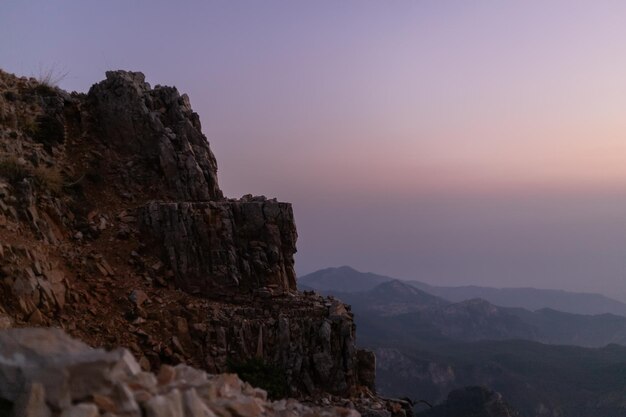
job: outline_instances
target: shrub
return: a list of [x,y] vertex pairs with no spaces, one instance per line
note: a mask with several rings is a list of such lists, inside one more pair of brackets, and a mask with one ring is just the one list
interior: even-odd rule
[[286,398],[289,394],[289,390],[284,369],[275,365],[270,364],[260,358],[253,358],[240,362],[228,361],[228,369],[232,372],[237,373],[242,380],[256,387],[262,388],[267,391],[268,395],[271,399]]
[[60,70],[54,65],[47,67],[40,65],[39,67],[37,76],[35,77],[40,85],[48,88],[53,90],[58,87],[59,83],[65,79],[70,72],[61,70]]
[[19,162],[17,158],[10,156],[0,159],[0,177],[6,178],[11,184],[15,184],[25,178],[30,177],[34,178],[34,183],[39,187],[50,191],[59,195],[64,187],[64,181],[60,170],[56,167],[49,167],[41,166],[33,168]]
[[0,177],[4,177],[6,179],[11,183],[15,183],[30,175],[30,172],[27,166],[19,162],[16,158],[11,156],[0,159]]
[[56,167],[49,167],[39,166],[33,170],[33,174],[35,181],[37,185],[50,191],[59,195],[63,189],[64,183],[63,177],[60,170]]

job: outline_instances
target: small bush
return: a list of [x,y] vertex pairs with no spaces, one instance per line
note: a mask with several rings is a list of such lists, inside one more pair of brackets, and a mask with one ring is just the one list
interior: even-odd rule
[[271,399],[280,399],[289,396],[289,387],[287,383],[285,370],[275,365],[270,364],[259,358],[253,358],[242,362],[228,362],[228,367],[231,372],[237,373],[242,380],[249,383],[253,386],[261,388],[267,391],[268,395]]
[[45,84],[38,84],[37,86],[33,88],[33,91],[38,95],[45,97],[50,97],[56,95],[56,91],[55,87]]
[[61,172],[58,168],[54,167],[47,167],[41,166],[33,169],[33,175],[35,179],[36,184],[42,188],[44,188],[56,194],[60,194],[62,190],[64,185],[64,181]]
[[65,79],[69,73],[68,71],[59,70],[55,64],[49,67],[45,67],[41,65],[39,67],[37,76],[35,77],[40,85],[54,91],[55,88],[58,87],[59,83]]
[[19,162],[14,156],[10,156],[0,159],[0,176],[8,180],[11,184],[15,184],[25,178],[30,177],[34,179],[34,184],[39,187],[60,195],[64,185],[64,180],[60,170],[56,167],[49,167],[41,166],[33,168]]
[[65,79],[70,72],[61,70],[56,65],[46,66],[40,64],[38,70],[37,75],[33,77],[38,81],[38,85],[33,88],[33,90],[36,94],[45,97],[56,96],[59,83]]
[[0,177],[4,177],[6,179],[11,183],[16,183],[24,178],[29,176],[30,172],[27,166],[18,162],[18,160],[14,157],[7,157],[0,160]]

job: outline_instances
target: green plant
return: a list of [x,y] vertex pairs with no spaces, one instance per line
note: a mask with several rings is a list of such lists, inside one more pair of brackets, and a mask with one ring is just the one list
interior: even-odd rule
[[278,366],[268,363],[260,358],[252,358],[247,360],[237,362],[229,360],[227,364],[228,368],[231,372],[237,373],[242,380],[254,386],[259,387],[267,391],[268,395],[271,399],[278,399],[287,397],[289,394],[289,387],[287,383],[285,370]]

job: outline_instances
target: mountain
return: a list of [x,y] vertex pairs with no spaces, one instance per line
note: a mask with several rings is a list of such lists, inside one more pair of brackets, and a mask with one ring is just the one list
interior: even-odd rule
[[[495,288],[475,286],[461,286],[457,287],[437,286],[414,280],[406,280],[407,283],[430,294],[443,298],[451,302],[459,302],[471,299],[480,298],[502,307],[516,307],[534,310],[546,308],[576,314],[612,314],[626,316],[626,304],[600,294],[588,293],[580,293],[557,290],[529,288]],[[337,268],[327,268],[298,278],[298,286],[303,285],[314,290],[349,292],[364,291],[370,289],[383,282],[395,280],[395,278],[371,273],[364,273],[347,266]]]
[[415,287],[453,302],[457,302],[473,298],[482,298],[494,304],[505,307],[519,307],[534,310],[545,308],[577,314],[603,314],[607,313],[626,316],[626,304],[600,294],[590,293],[579,293],[560,290],[528,288],[495,288],[476,286],[463,286],[455,287],[435,286],[417,281],[408,281]]
[[357,322],[361,321],[365,318],[376,321],[376,317],[394,317],[394,326],[405,328],[401,335],[406,336],[418,330],[421,338],[427,336],[436,339],[442,337],[465,341],[492,340],[523,339],[552,344],[576,345],[586,347],[601,347],[613,343],[626,345],[626,317],[609,314],[595,315],[585,315],[566,313],[548,309],[534,311],[518,308],[499,307],[481,299],[474,299],[453,303],[415,288],[406,282],[395,280],[383,283],[367,291],[344,293],[333,291],[320,291],[326,295],[332,295],[349,304],[357,314]]
[[269,373],[268,383],[288,395],[323,392],[346,395],[360,387],[372,385],[373,356],[356,348],[353,315],[339,301],[297,292],[294,265],[297,234],[291,204],[260,196],[225,198],[217,181],[217,162],[188,96],[169,86],[150,86],[140,72],[110,71],[85,94],[64,92],[55,86],[0,71],[0,327],[58,327],[95,348],[127,347],[136,357],[144,370],[158,370],[162,365],[185,363],[215,374],[235,370],[256,380]]
[[[414,288],[403,281],[387,281],[367,291],[332,294],[351,305],[359,333],[359,344],[376,352],[377,370],[376,384],[381,393],[394,396],[405,396],[415,400],[425,400],[431,403],[444,402],[430,411],[425,410],[423,416],[440,415],[458,407],[477,408],[483,414],[491,396],[470,389],[463,394],[463,386],[486,386],[500,393],[522,416],[615,417],[624,415],[626,384],[626,347],[608,343],[614,339],[625,344],[626,317],[611,315],[578,315],[545,309],[534,312],[525,309],[498,307],[480,298],[452,303]],[[568,343],[605,347],[590,348],[564,345]],[[454,394],[446,400],[450,391],[461,389],[461,395]]]
[[381,283],[394,280],[394,278],[379,275],[372,273],[366,273],[358,271],[348,266],[333,267],[320,270],[303,276],[298,279],[298,285],[317,290],[340,292],[350,292],[365,291],[373,288]]
[[[623,417],[626,413],[626,347],[612,345],[599,349],[550,345],[521,340],[466,342],[421,340],[410,345],[397,345],[387,342],[386,326],[381,326],[374,338],[369,337],[367,346],[375,350],[377,359],[377,389],[383,394],[404,396],[417,400],[426,400],[432,404],[444,401],[450,391],[467,386],[486,386],[502,394],[508,403],[526,417],[550,417],[554,416],[579,417]],[[361,324],[359,330],[362,336],[365,327]],[[456,414],[462,417],[469,414]]]
[[332,295],[350,304],[354,307],[361,310],[375,310],[383,315],[395,315],[410,312],[442,307],[451,303],[441,298],[427,293],[398,280],[393,280],[382,283],[366,291],[354,292],[343,292],[331,290],[322,290],[321,293],[328,295]]

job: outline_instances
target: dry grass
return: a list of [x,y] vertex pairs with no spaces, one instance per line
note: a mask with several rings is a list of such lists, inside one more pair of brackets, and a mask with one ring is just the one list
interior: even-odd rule
[[60,169],[54,166],[50,167],[39,166],[33,169],[32,174],[34,178],[36,183],[41,187],[46,189],[56,194],[60,194],[64,186],[64,180]]
[[64,180],[60,169],[55,166],[49,167],[45,166],[41,166],[33,168],[19,161],[13,155],[0,159],[0,177],[7,179],[10,183],[15,184],[25,178],[33,178],[35,185],[41,188],[49,191],[55,194],[60,194],[64,186]]
[[64,80],[68,75],[69,71],[60,70],[54,65],[47,67],[40,64],[36,78],[38,83],[46,87],[53,88],[57,88],[60,82]]
[[30,175],[30,171],[27,166],[19,162],[18,159],[12,156],[4,157],[5,158],[0,159],[0,177],[4,177],[6,179],[11,183],[15,183]]

